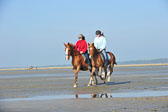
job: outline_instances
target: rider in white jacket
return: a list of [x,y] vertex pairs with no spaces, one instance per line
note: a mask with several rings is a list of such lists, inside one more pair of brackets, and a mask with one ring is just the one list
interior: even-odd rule
[[103,34],[103,32],[102,34],[100,30],[97,30],[96,32],[96,36],[94,40],[94,44],[96,48],[97,49],[104,54],[105,60],[105,66],[107,66],[108,62],[108,56],[106,52],[106,40]]

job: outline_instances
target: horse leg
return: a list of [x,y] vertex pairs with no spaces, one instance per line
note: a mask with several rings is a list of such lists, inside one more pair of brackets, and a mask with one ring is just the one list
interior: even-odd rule
[[[90,80],[88,85],[89,87],[91,84],[94,85],[94,82],[92,81],[92,78],[90,77]],[[97,82],[95,84],[97,85],[98,84],[98,81],[95,72],[94,72],[95,81]],[[90,85],[89,85],[90,84]]]
[[107,67],[104,67],[105,75],[104,80],[104,84],[106,81],[107,71]]
[[102,72],[102,67],[99,67],[99,77],[102,78],[101,76]]
[[89,86],[92,84],[92,80],[90,76],[90,79],[88,85]]
[[[88,86],[93,85],[92,81],[92,77],[90,75],[90,79],[88,85]],[[91,72],[92,74],[92,69]]]
[[108,73],[108,80],[107,80],[109,84],[111,80],[111,73],[112,75],[114,65],[112,64],[111,63],[109,70],[110,68],[110,73]]
[[95,73],[94,73],[96,84],[97,86],[98,82],[98,81]]
[[104,81],[104,78],[102,78],[102,67],[99,67],[99,75],[100,79]]
[[107,79],[108,83],[109,83],[111,79],[111,75],[112,69],[111,71],[111,66],[107,68],[108,70],[107,76],[108,78]]
[[[95,85],[99,84],[98,83],[98,82],[95,72],[94,73],[94,78],[96,82]],[[93,85],[94,85],[93,81],[92,84]]]
[[88,86],[92,85],[91,84],[92,81],[93,86],[94,85],[95,85],[93,76],[96,69],[95,67],[92,67],[91,78],[90,79],[91,81],[89,81]]
[[78,87],[77,86],[78,73],[80,69],[80,66],[77,66],[77,69],[74,69],[75,75],[75,77],[74,88]]
[[[89,83],[88,84],[89,87],[90,85],[94,84],[92,83],[92,78],[90,77]],[[89,71],[92,72],[92,69]],[[96,75],[95,72],[94,75]],[[96,71],[95,71],[96,72]]]

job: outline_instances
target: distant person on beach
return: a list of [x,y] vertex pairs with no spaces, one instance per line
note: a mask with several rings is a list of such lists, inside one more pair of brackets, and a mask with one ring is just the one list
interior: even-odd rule
[[35,67],[31,66],[30,65],[29,70],[33,70],[33,68]]
[[85,36],[83,34],[79,34],[78,37],[79,40],[77,42],[75,46],[75,49],[81,53],[84,58],[85,61],[85,57],[87,59],[88,63],[88,69],[91,69],[91,66],[88,54],[87,47],[87,42],[85,40]]
[[95,32],[96,36],[94,40],[94,45],[98,51],[102,53],[105,59],[105,66],[107,66],[108,62],[108,56],[106,52],[106,40],[103,33],[102,34],[100,30],[98,30]]

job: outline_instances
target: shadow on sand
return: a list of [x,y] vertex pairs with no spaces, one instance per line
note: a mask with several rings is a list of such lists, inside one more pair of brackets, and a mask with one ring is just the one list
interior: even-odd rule
[[105,85],[103,84],[110,85],[116,85],[127,84],[131,83],[131,81],[128,81],[124,82],[116,82],[118,83],[112,82],[100,83],[96,84],[99,85]]

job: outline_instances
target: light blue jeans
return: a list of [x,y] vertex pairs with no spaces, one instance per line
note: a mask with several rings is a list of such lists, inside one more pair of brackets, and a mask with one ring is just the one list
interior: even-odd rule
[[105,58],[105,65],[106,67],[108,63],[108,59],[109,59],[105,48],[104,50],[103,48],[102,52]]

